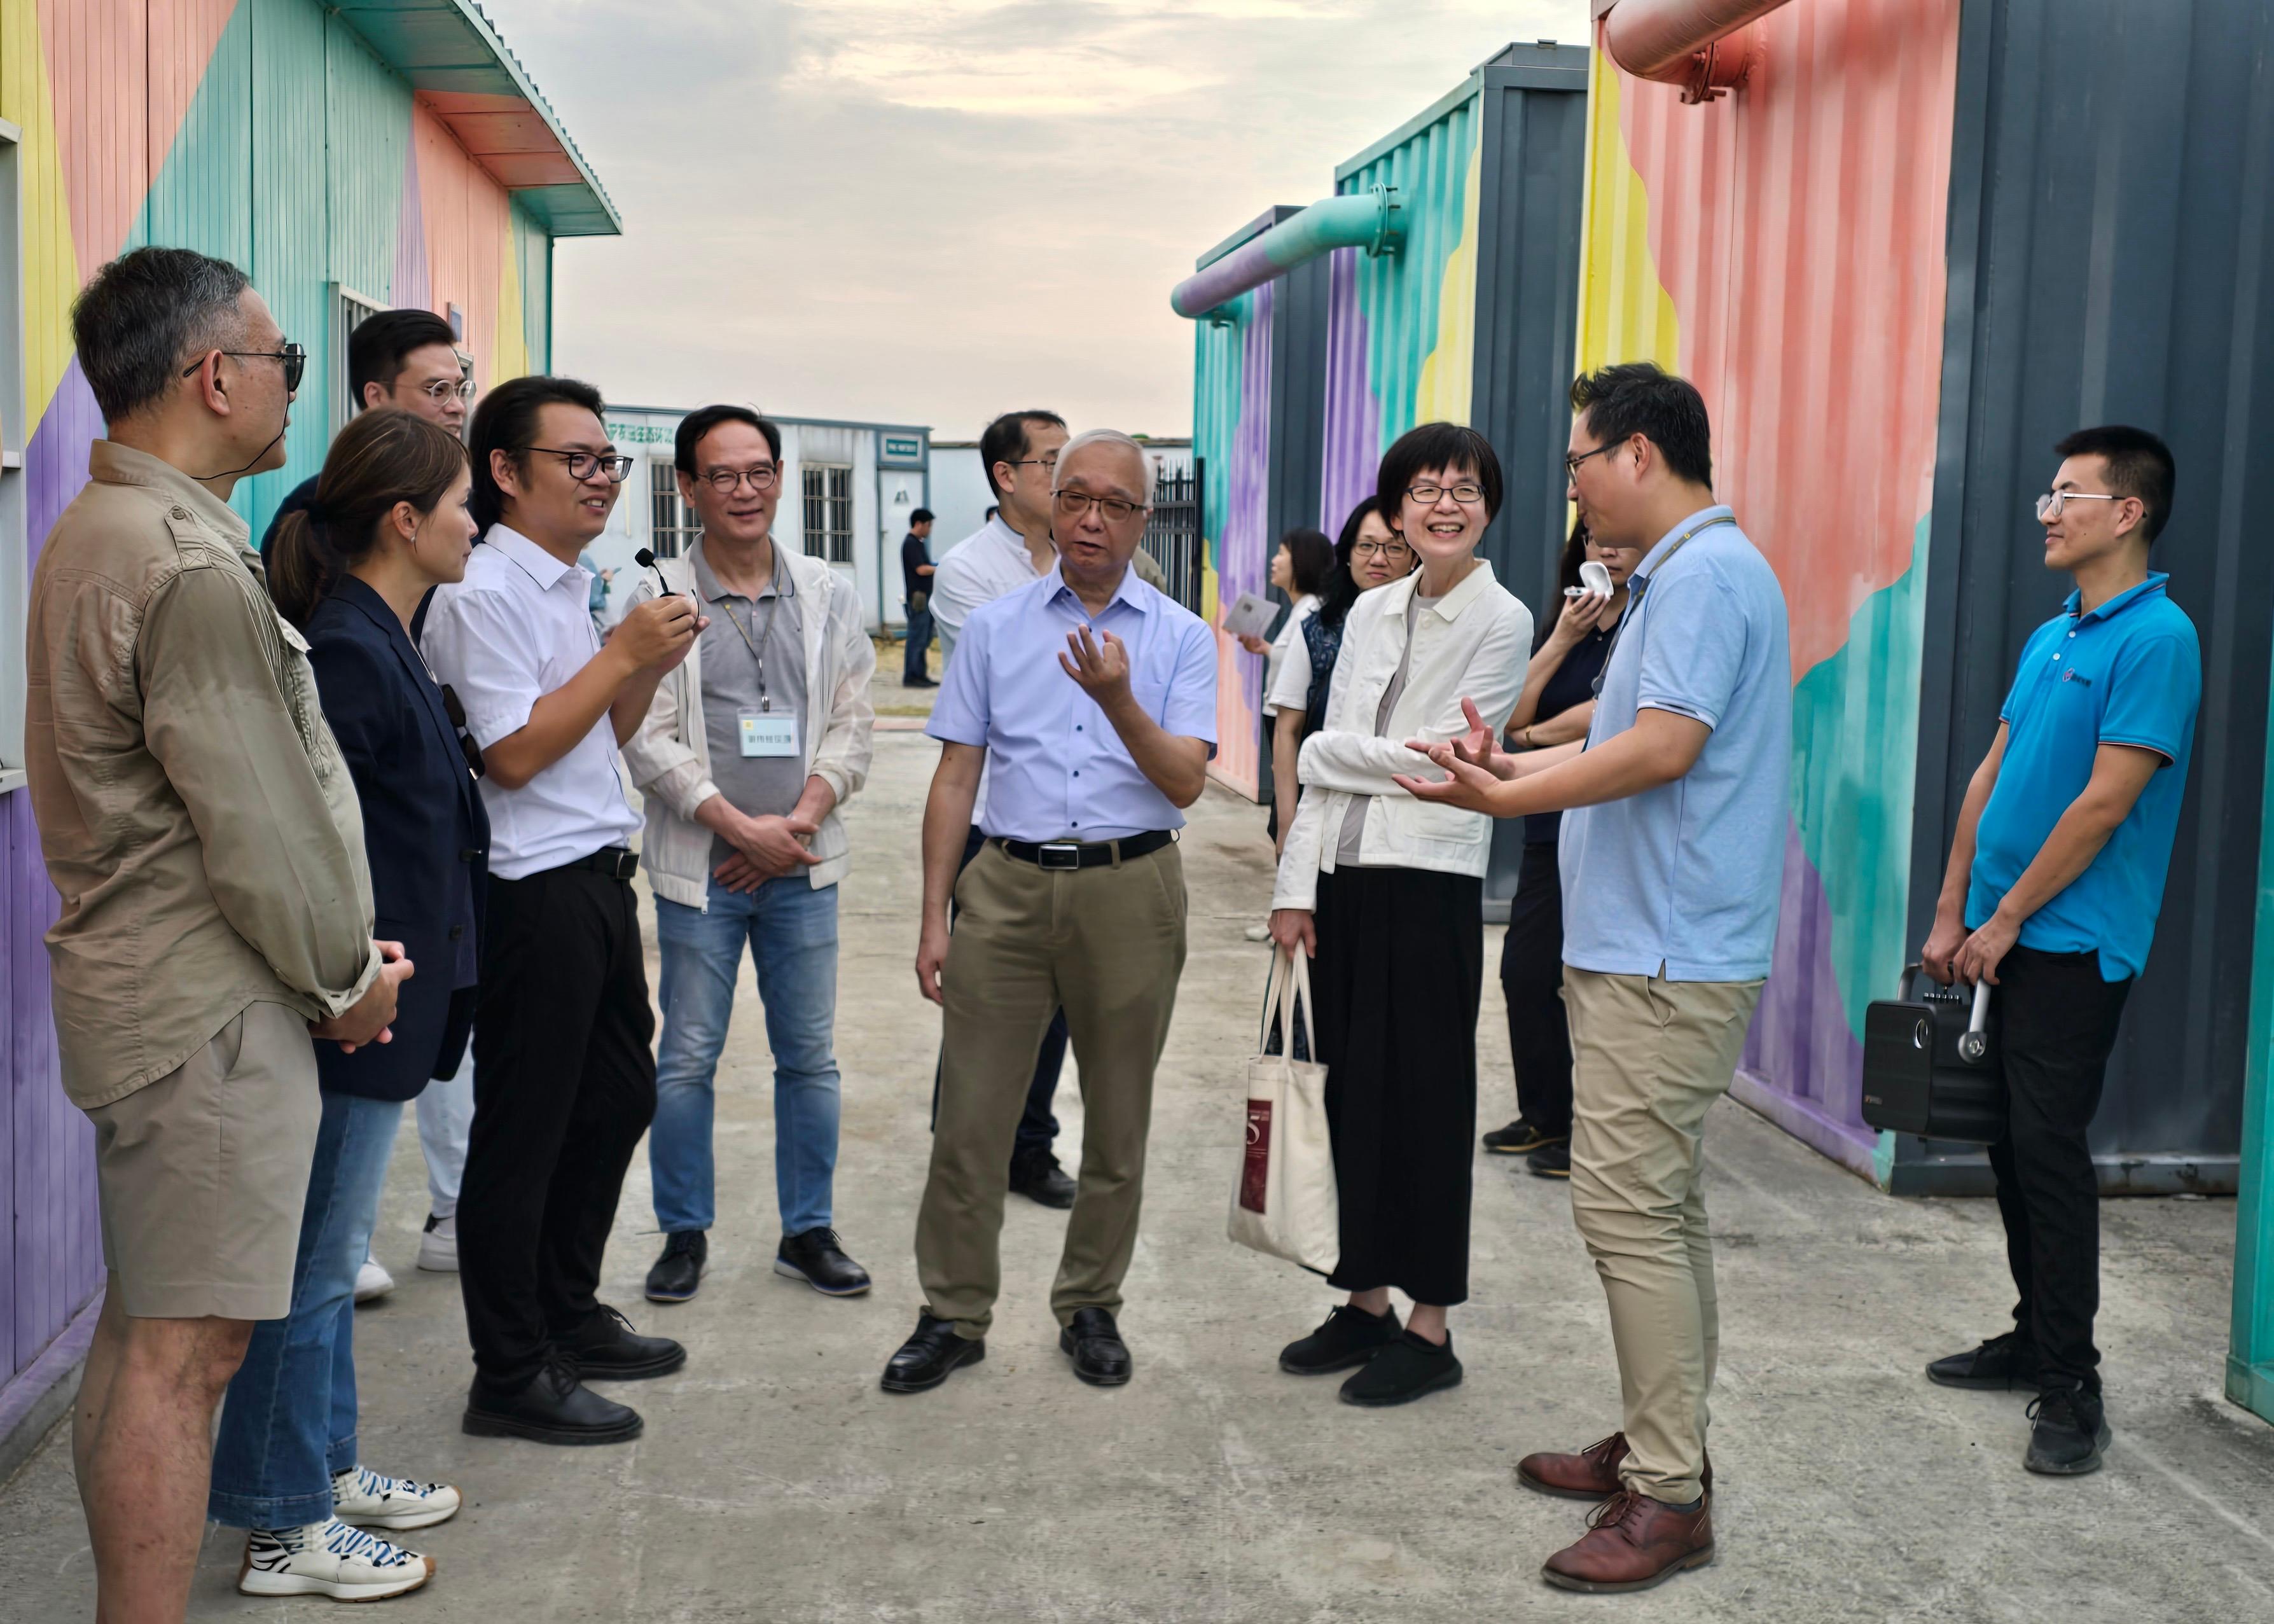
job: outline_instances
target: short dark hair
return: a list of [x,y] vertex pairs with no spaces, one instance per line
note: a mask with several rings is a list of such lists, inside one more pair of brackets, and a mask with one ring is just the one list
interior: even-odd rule
[[911,527],[916,524],[932,522],[936,519],[936,515],[929,508],[918,507],[910,514],[908,521]]
[[1336,562],[1334,544],[1321,530],[1308,527],[1296,527],[1283,534],[1280,545],[1289,551],[1294,593],[1297,597],[1316,595],[1324,585]]
[[373,383],[390,391],[412,350],[436,345],[456,350],[456,341],[446,320],[427,310],[402,309],[380,312],[359,323],[350,334],[348,345],[348,379],[355,408],[365,409],[365,386]]
[[1321,602],[1316,613],[1322,628],[1329,628],[1340,625],[1360,593],[1350,564],[1363,523],[1368,516],[1381,517],[1387,525],[1379,497],[1370,494],[1359,499],[1346,516],[1334,546],[1334,564],[1321,591]]
[[117,423],[161,401],[175,387],[184,362],[195,353],[239,344],[244,326],[237,304],[251,282],[236,265],[189,250],[155,246],[138,249],[103,266],[75,298],[72,312],[72,335],[79,364],[106,423]]
[[2104,462],[2106,482],[2115,494],[2141,500],[2145,510],[2141,527],[2150,547],[2163,530],[2172,507],[2175,486],[2175,462],[2166,442],[2152,432],[2128,425],[2112,425],[2080,430],[2061,440],[2053,449],[2062,458],[2097,455]]
[[1420,474],[1443,469],[1473,475],[1482,490],[1488,520],[1499,513],[1503,495],[1503,478],[1498,458],[1485,435],[1471,427],[1441,420],[1419,425],[1399,437],[1384,455],[1379,469],[1377,495],[1384,519],[1395,528],[1408,488]]
[[779,464],[781,454],[781,434],[778,426],[752,408],[730,404],[712,404],[696,410],[681,420],[674,434],[674,469],[692,478],[697,476],[696,453],[703,439],[715,429],[729,422],[742,423],[758,431],[765,440],[774,460]]
[[604,414],[603,397],[595,387],[576,379],[539,374],[513,379],[486,394],[471,417],[467,440],[472,481],[470,508],[480,530],[485,534],[501,519],[503,498],[492,470],[491,452],[503,450],[517,468],[525,468],[524,456],[533,441],[542,408],[553,402],[582,408],[599,417]]
[[1607,366],[1576,379],[1569,393],[1573,412],[1584,415],[1589,431],[1605,446],[1640,433],[1658,448],[1671,472],[1683,480],[1712,488],[1712,460],[1709,417],[1703,397],[1693,385],[1650,362],[1632,362]]
[[1054,412],[1037,409],[1003,414],[992,421],[981,436],[980,446],[983,473],[992,492],[999,500],[1004,492],[996,483],[992,470],[998,462],[1016,462],[1025,458],[1029,448],[1028,428],[1030,425],[1067,428],[1065,420]]

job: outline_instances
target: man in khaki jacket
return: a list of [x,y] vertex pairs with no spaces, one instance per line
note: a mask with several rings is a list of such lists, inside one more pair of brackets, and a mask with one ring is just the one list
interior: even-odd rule
[[110,436],[91,446],[90,481],[47,537],[34,577],[26,651],[26,769],[60,917],[47,935],[64,1087],[94,1123],[107,1291],[76,1403],[72,1450],[96,1568],[100,1616],[136,1620],[183,1617],[203,1526],[211,1422],[257,1320],[284,1317],[320,1109],[311,1035],[351,1046],[383,1040],[408,964],[394,944],[376,944],[360,815],[351,780],[320,708],[304,642],[270,607],[245,521],[225,505],[239,477],[282,465],[284,427],[303,360],[237,267],[184,250],[144,248],[102,268],[73,307],[74,342]]

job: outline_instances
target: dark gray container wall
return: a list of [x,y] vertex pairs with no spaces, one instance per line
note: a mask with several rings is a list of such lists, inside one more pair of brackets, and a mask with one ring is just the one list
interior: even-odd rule
[[[1485,67],[1472,419],[1502,459],[1504,503],[1482,546],[1500,581],[1544,618],[1561,609],[1555,575],[1568,518],[1562,462],[1569,435],[1568,391],[1576,363],[1580,236],[1584,199],[1588,52],[1583,46],[1511,46]],[[1520,868],[1524,825],[1518,821],[1498,823],[1485,890],[1487,919],[1504,921]]]
[[[2274,469],[2274,327],[2267,273],[2274,244],[2274,11],[2262,0],[1969,0],[1962,13],[1951,192],[1948,320],[1929,566],[1910,916],[1914,945],[1927,933],[1953,827],[1970,775],[1990,744],[2019,650],[2031,630],[2058,611],[2068,582],[2044,570],[2031,500],[2051,484],[2053,442],[2080,425],[2123,421],[2158,432],[2172,447],[2180,472],[2174,511],[2154,559],[2201,635],[2206,676],[2187,790],[2151,959],[2131,995],[2092,1140],[2105,1192],[2234,1189],[2243,1083],[2265,748],[2274,554],[2253,506]],[[1987,1191],[1990,1178],[1980,1151],[1906,1138],[1898,1143],[1892,1187],[1911,1192]]]
[[[1319,528],[1321,518],[1329,259],[1323,256],[1286,272],[1274,283],[1270,386],[1270,452],[1266,485],[1267,536],[1274,551],[1278,538],[1295,527]],[[1273,793],[1273,719],[1259,710],[1260,797],[1268,807]],[[1290,595],[1275,588],[1270,594],[1276,602],[1291,604]]]

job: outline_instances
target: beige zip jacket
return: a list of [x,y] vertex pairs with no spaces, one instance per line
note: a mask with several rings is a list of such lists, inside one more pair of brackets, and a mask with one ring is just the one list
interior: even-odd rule
[[[712,778],[701,701],[700,639],[686,658],[661,680],[644,721],[621,753],[644,800],[646,820],[641,861],[657,896],[689,906],[706,910],[713,833],[692,818],[696,809],[720,790]],[[873,754],[874,707],[868,688],[877,662],[852,584],[823,560],[780,549],[801,599],[825,606],[823,613],[802,616],[808,707],[801,726],[807,775],[829,782],[840,807],[863,785]],[[849,842],[837,808],[823,818],[809,848],[824,861],[806,870],[815,889],[839,883],[849,868]],[[693,590],[692,552],[688,556],[659,560],[657,569],[674,593]],[[653,575],[644,574],[630,597],[628,609],[657,595]]]
[[360,998],[379,970],[363,825],[354,785],[320,708],[304,639],[273,610],[245,519],[169,463],[105,440],[91,446],[90,482],[55,523],[34,571],[26,641],[26,770],[49,876],[61,898],[60,916],[47,934],[64,1088],[83,1109],[106,1105],[169,1073],[254,1002],[282,1003],[312,1021],[339,1015]]

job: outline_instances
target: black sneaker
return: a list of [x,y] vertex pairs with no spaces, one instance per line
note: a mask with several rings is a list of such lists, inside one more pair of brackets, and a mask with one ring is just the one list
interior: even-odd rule
[[1568,1142],[1569,1133],[1548,1133],[1521,1117],[1503,1127],[1483,1134],[1481,1141],[1487,1150],[1495,1154],[1527,1155],[1543,1147]]
[[869,1273],[847,1255],[833,1228],[821,1227],[780,1240],[772,1270],[779,1275],[804,1282],[825,1295],[846,1297],[866,1293],[872,1285]]
[[2029,1407],[2028,1413],[2034,1425],[2024,1462],[2027,1470],[2042,1475],[2082,1475],[2098,1470],[2112,1435],[2106,1421],[2102,1396],[2074,1386],[2048,1387]]
[[1009,1188],[1012,1192],[1023,1195],[1043,1206],[1061,1211],[1073,1207],[1078,1190],[1076,1181],[1064,1172],[1053,1153],[1046,1150],[1014,1156],[1011,1165]]
[[1452,1350],[1449,1332],[1444,1344],[1434,1344],[1407,1328],[1343,1384],[1338,1395],[1344,1402],[1367,1407],[1384,1407],[1406,1403],[1428,1394],[1461,1384],[1464,1370]]
[[1538,1177],[1568,1180],[1570,1177],[1570,1147],[1567,1140],[1543,1147],[1527,1156],[1525,1164],[1530,1173]]
[[2018,1332],[2009,1332],[1988,1340],[1973,1350],[1937,1359],[1925,1367],[1929,1379],[1939,1385],[1966,1389],[1995,1391],[2035,1390],[2039,1387],[2039,1371],[2035,1347],[2022,1339]]
[[1281,1371],[1299,1375],[1328,1374],[1368,1362],[1399,1336],[1401,1327],[1394,1306],[1377,1317],[1348,1304],[1337,1305],[1314,1332],[1285,1346],[1279,1357]]
[[707,1270],[707,1235],[703,1231],[686,1231],[666,1235],[664,1251],[645,1278],[644,1293],[649,1301],[666,1304],[686,1302],[697,1295],[702,1276]]

